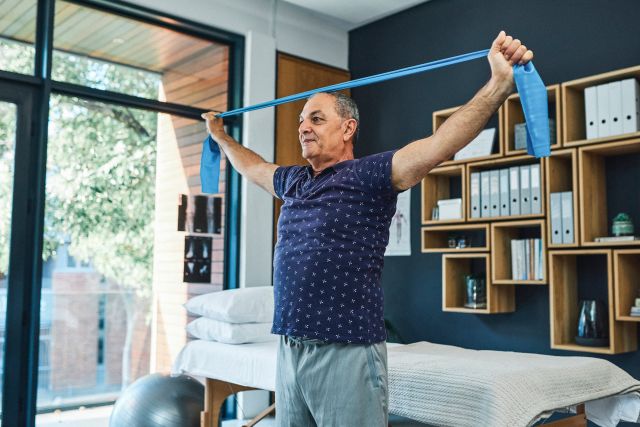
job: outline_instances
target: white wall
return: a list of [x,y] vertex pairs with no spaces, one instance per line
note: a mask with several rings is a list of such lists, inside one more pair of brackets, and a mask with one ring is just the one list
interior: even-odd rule
[[[273,0],[185,0],[177,2],[173,0],[131,0],[142,6],[203,23],[216,28],[245,35],[244,106],[275,99],[276,71],[276,50],[341,68],[346,69],[348,62],[348,36],[346,28],[341,24],[285,2],[275,4]],[[243,179],[241,199],[240,287],[268,285],[272,283],[272,247],[273,201],[270,195]],[[258,153],[268,161],[274,161],[275,110],[270,108],[245,114],[243,124],[243,144]],[[238,402],[240,416],[253,417],[268,405],[268,394],[264,392],[242,392]]]

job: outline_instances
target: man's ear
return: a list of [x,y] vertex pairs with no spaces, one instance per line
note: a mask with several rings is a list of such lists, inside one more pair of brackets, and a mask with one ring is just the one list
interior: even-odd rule
[[354,119],[348,119],[343,122],[343,137],[345,141],[352,140],[354,139],[356,131],[358,124],[356,120]]

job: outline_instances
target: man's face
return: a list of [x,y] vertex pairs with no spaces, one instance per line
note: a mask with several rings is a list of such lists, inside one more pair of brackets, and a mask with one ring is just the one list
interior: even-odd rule
[[302,149],[302,157],[311,162],[313,160],[327,161],[335,157],[337,161],[343,153],[345,141],[343,124],[344,120],[340,117],[335,109],[335,98],[330,95],[321,93],[308,100],[303,109],[300,115],[299,134],[299,139]]

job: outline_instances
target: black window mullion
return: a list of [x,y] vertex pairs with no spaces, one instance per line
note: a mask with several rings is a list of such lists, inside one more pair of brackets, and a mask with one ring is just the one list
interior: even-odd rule
[[55,0],[39,0],[37,5],[34,78],[41,84],[30,87],[12,84],[12,88],[20,94],[18,125],[16,139],[10,257],[7,298],[7,322],[5,346],[5,366],[3,384],[2,426],[34,427],[37,395],[39,324],[42,262],[41,258],[44,209],[47,135],[53,29]]

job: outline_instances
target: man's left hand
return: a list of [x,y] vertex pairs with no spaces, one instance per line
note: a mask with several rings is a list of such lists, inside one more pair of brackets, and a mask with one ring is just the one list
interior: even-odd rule
[[491,68],[492,74],[491,78],[502,84],[508,84],[511,88],[513,84],[513,71],[512,67],[516,64],[523,65],[532,60],[533,56],[533,52],[526,47],[519,39],[515,39],[511,36],[506,34],[505,31],[501,31],[493,42],[489,53],[488,58]]

